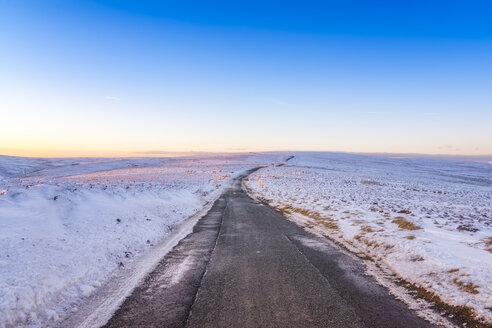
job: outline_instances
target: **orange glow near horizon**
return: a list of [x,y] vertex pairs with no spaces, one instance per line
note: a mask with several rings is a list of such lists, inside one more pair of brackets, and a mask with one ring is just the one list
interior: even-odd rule
[[379,155],[384,154],[388,154],[388,158],[400,159],[409,158],[413,154],[444,156],[492,156],[491,154],[481,154],[473,153],[469,154],[453,153],[411,152],[400,152],[358,151],[350,150],[346,151],[337,149],[328,150],[318,149],[252,149],[241,148],[223,150],[215,149],[200,151],[195,150],[183,151],[159,151],[119,150],[97,149],[92,150],[88,149],[76,149],[70,150],[59,148],[61,149],[38,148],[40,149],[30,148],[6,148],[0,147],[0,155],[9,156],[45,158],[66,158],[89,157],[103,157],[107,158],[130,157],[173,157],[197,155],[201,154],[226,153],[268,152],[271,151],[288,152],[301,151],[311,151],[316,152],[320,151],[358,153],[370,155],[375,154]]
[[98,150],[100,151],[80,150],[46,149],[35,150],[37,149],[0,149],[0,155],[11,156],[45,158],[65,158],[88,157],[107,157],[111,158],[126,157],[174,157],[191,155],[196,153],[191,151],[187,152],[152,152],[112,151]]
[[[492,153],[492,79],[492,49],[487,28],[492,20],[473,6],[465,6],[470,15],[466,31],[446,15],[433,17],[419,9],[410,15],[400,8],[394,12],[402,17],[400,29],[396,20],[375,19],[372,15],[361,15],[350,7],[326,5],[326,14],[333,14],[334,20],[321,17],[309,6],[282,6],[287,16],[274,19],[254,5],[240,7],[250,13],[217,11],[204,5],[204,13],[168,2],[141,1],[134,5],[81,1],[74,5],[72,1],[0,1],[0,155],[47,157],[136,157],[173,156],[202,153],[222,153],[276,151],[331,151],[335,152],[481,156]],[[415,24],[406,18],[421,15],[428,24]],[[278,12],[278,5],[271,5],[272,12]],[[230,14],[239,14],[237,21]]]

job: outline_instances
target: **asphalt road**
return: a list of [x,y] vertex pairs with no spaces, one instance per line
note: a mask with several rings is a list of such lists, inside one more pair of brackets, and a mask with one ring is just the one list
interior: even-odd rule
[[323,238],[312,235],[288,220],[280,213],[250,198],[241,188],[242,175],[216,202],[207,215],[200,219],[193,232],[181,241],[171,252],[166,255],[156,268],[120,307],[105,327],[431,327],[426,321],[418,317],[401,302],[394,298],[371,278],[365,275],[360,260],[346,254]]

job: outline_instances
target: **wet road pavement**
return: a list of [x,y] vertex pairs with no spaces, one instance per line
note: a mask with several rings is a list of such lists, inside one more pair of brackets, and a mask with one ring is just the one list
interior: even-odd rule
[[347,254],[323,238],[310,233],[288,220],[280,213],[252,199],[240,188],[243,175],[234,181],[233,185],[218,199],[206,216],[200,219],[193,232],[181,241],[171,252],[166,255],[155,269],[120,307],[105,327],[432,327],[429,323],[420,318],[404,304],[393,297],[370,277],[365,275],[361,260]]

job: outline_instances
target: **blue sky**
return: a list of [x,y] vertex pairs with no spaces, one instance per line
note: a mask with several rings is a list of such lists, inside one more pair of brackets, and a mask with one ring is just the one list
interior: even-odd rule
[[164,2],[152,1],[4,1],[0,6],[0,153],[15,155],[135,155],[155,151],[249,151],[272,150],[324,150],[368,152],[475,154],[492,154],[492,8],[492,3],[485,1],[309,1],[295,2],[281,1],[213,2],[195,1]]

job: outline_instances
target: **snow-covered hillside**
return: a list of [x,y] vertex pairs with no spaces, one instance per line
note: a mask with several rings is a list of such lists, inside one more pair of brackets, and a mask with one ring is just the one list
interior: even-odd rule
[[479,317],[492,320],[492,165],[487,163],[459,162],[425,159],[397,159],[333,153],[297,153],[286,165],[264,168],[253,174],[246,183],[252,194],[286,213],[295,221],[336,241],[364,257],[368,256],[383,265],[408,282],[424,288],[451,305],[471,307]]
[[66,310],[76,311],[75,302],[90,295],[118,270],[124,270],[128,263],[133,261],[165,236],[174,226],[203,208],[206,203],[214,200],[233,177],[250,168],[283,159],[281,155],[244,155],[232,155],[163,159],[32,159],[0,156],[0,255],[0,327],[23,325],[37,326],[48,325],[64,316]]

